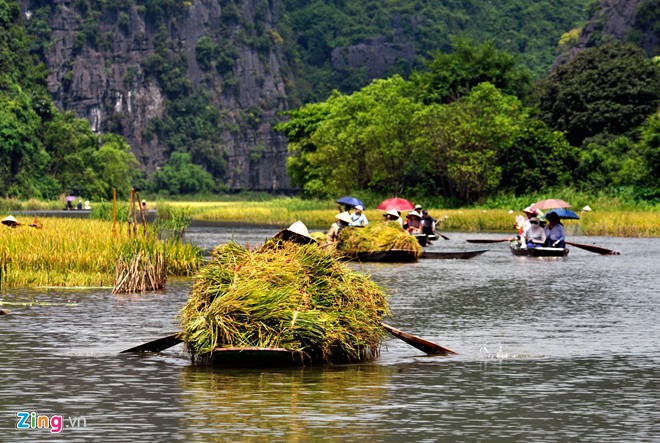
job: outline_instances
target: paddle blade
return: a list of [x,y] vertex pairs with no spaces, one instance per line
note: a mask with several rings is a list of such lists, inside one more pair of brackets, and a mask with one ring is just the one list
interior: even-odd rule
[[180,337],[180,333],[174,333],[169,335],[137,346],[120,352],[123,353],[129,353],[152,352],[159,352],[174,346],[182,342],[182,340]]
[[442,346],[405,332],[399,330],[393,327],[383,323],[381,323],[384,329],[391,333],[391,334],[412,346],[428,354],[439,354],[443,355],[450,354],[458,354],[458,353],[448,348]]
[[597,253],[603,255],[620,255],[619,251],[603,248],[592,245],[587,245],[570,242],[567,241],[566,244],[567,244],[586,250],[590,252]]

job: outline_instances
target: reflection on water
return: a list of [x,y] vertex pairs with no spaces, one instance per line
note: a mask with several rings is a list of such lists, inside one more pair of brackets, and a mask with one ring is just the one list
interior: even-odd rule
[[[207,368],[190,367],[184,371],[182,384],[184,388],[182,407],[189,412],[189,416],[198,418],[188,422],[186,439],[192,440],[199,434],[219,432],[216,427],[209,428],[208,423],[223,423],[223,437],[229,441],[267,441],[271,435],[290,436],[287,440],[304,442],[322,440],[331,429],[333,441],[381,441],[387,437],[387,425],[378,421],[385,418],[372,410],[374,405],[382,404],[388,400],[388,391],[384,389],[392,375],[392,370],[384,367],[364,365],[315,369],[252,371],[219,371]],[[360,426],[368,422],[368,427]]]
[[[0,318],[0,344],[3,354],[0,363],[0,441],[239,441],[364,441],[377,442],[491,440],[512,441],[657,441],[659,383],[660,309],[656,259],[660,252],[660,240],[604,238],[592,240],[597,244],[622,251],[622,256],[603,257],[574,248],[567,258],[547,260],[512,256],[504,244],[493,244],[487,253],[469,260],[427,260],[412,264],[350,264],[356,269],[368,273],[389,292],[393,315],[389,324],[459,351],[458,357],[427,356],[395,338],[386,338],[379,359],[369,364],[302,369],[252,370],[219,369],[191,366],[181,345],[156,355],[118,355],[119,351],[178,330],[176,318],[193,283],[190,279],[174,280],[160,293],[113,296],[108,288],[82,290],[50,289],[5,291],[0,296],[1,307],[12,312]],[[259,244],[278,229],[202,228],[189,232],[189,239],[209,248],[233,239],[241,243]],[[63,416],[65,427],[59,437],[44,429],[16,430],[17,411]],[[474,249],[462,240],[475,235],[452,233],[450,241],[434,244],[430,250]]]

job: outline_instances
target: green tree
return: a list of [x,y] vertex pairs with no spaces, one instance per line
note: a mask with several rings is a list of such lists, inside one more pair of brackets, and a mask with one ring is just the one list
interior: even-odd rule
[[85,168],[86,186],[88,194],[95,198],[111,199],[113,195],[113,188],[117,189],[119,195],[126,197],[140,174],[139,164],[130,147],[122,137],[114,134],[106,134],[101,137],[101,145],[99,149],[92,152],[89,164]]
[[151,190],[155,192],[169,194],[191,194],[212,192],[214,189],[214,184],[213,177],[201,167],[192,163],[191,157],[190,153],[174,152],[168,160],[161,170],[155,172],[152,178],[152,183]]
[[559,67],[549,75],[541,88],[540,101],[541,118],[552,127],[565,132],[569,142],[575,146],[580,146],[587,138],[602,134],[617,135],[628,134],[641,124],[649,115],[655,112],[660,104],[660,67],[649,59],[643,50],[631,44],[615,42],[598,47],[587,49],[580,53],[569,63]]
[[647,172],[640,181],[640,184],[654,190],[656,194],[653,198],[660,199],[660,162],[660,110],[650,116],[640,129],[640,140],[637,147],[639,153],[647,170]]
[[458,39],[453,43],[452,52],[447,54],[437,51],[432,52],[433,59],[426,63],[425,71],[412,73],[411,80],[412,85],[419,94],[419,98],[426,103],[449,103],[469,94],[474,87],[483,82],[488,82],[509,95],[524,96],[530,90],[532,75],[530,70],[518,63],[518,59],[506,51],[498,50],[493,40],[478,44],[467,39]]
[[34,195],[39,196],[39,190],[36,184],[36,178],[42,176],[50,159],[35,136],[39,132],[41,120],[32,107],[31,97],[17,84],[11,82],[5,77],[5,88],[0,91],[0,185],[3,195],[22,198]]

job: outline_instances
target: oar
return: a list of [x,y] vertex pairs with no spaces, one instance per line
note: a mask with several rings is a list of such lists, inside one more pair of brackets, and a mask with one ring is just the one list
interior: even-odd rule
[[566,241],[565,243],[585,250],[603,255],[620,255],[619,251],[612,250],[591,245],[587,245],[570,242]]
[[[386,324],[382,323],[383,328],[393,335],[420,350],[428,354],[457,354],[457,352],[408,333],[401,331]],[[182,342],[180,333],[174,333],[120,352],[123,353],[159,352],[174,346]]]
[[402,331],[381,322],[381,326],[396,337],[427,354],[458,354],[457,352],[408,333]]
[[438,235],[444,239],[445,240],[450,240],[450,238],[436,231],[433,232]]
[[128,353],[151,352],[159,352],[174,346],[182,342],[181,333],[174,333],[164,337],[154,340],[132,348],[120,352],[123,353]]
[[470,243],[490,243],[507,242],[513,240],[509,238],[506,239],[467,239],[466,241]]

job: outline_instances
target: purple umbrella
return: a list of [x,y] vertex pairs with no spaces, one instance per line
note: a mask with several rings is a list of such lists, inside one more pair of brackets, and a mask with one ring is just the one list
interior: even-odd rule
[[74,201],[76,197],[72,195],[68,196],[67,195],[66,200],[67,202]]

